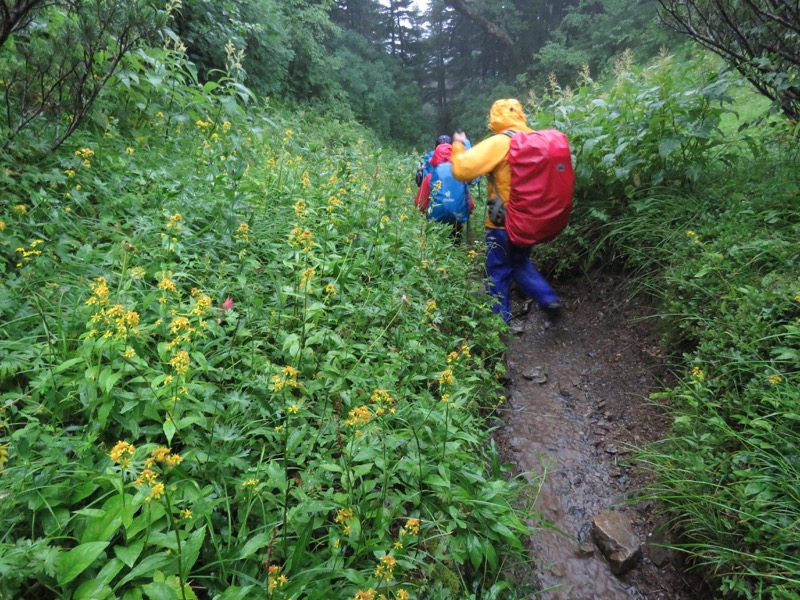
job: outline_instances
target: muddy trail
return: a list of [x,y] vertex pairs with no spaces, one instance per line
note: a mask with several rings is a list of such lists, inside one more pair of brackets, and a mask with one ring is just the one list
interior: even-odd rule
[[[553,325],[535,308],[512,323],[514,335],[507,358],[509,403],[502,415],[504,426],[494,435],[506,459],[527,475],[537,495],[535,509],[570,538],[540,524],[529,541],[535,567],[525,578],[539,590],[534,597],[549,600],[699,600],[704,597],[683,570],[679,556],[657,544],[664,539],[654,504],[629,501],[639,495],[649,476],[633,462],[633,447],[664,438],[669,427],[669,418],[647,395],[663,386],[667,374],[655,331],[655,320],[645,318],[651,311],[631,299],[632,293],[621,276],[595,275],[557,287],[564,303],[563,316]],[[641,544],[642,556],[633,569],[617,577],[593,539],[593,521],[603,510],[622,514]]]

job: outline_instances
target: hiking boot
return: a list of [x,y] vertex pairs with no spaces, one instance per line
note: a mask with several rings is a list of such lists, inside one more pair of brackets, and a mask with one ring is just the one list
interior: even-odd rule
[[552,322],[556,321],[560,318],[561,314],[561,302],[551,302],[541,306],[541,310],[545,313],[546,317]]

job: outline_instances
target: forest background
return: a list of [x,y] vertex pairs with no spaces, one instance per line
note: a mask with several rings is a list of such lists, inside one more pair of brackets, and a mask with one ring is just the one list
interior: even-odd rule
[[536,249],[536,262],[551,277],[569,277],[599,268],[622,268],[654,301],[677,384],[653,396],[675,419],[670,437],[636,456],[658,476],[649,491],[675,526],[680,548],[704,572],[719,598],[796,598],[800,587],[800,452],[798,448],[800,341],[798,161],[798,24],[797,3],[618,0],[433,0],[423,13],[410,1],[147,0],[3,0],[0,4],[0,187],[0,598],[512,598],[534,593],[512,577],[513,566],[531,561],[521,541],[537,523],[524,485],[501,463],[488,428],[503,402],[504,332],[482,292],[481,241],[459,249],[412,208],[414,168],[437,134],[461,127],[477,142],[485,133],[487,109],[497,97],[519,97],[533,126],[561,128],[573,142],[577,179],[573,221],[558,241]]

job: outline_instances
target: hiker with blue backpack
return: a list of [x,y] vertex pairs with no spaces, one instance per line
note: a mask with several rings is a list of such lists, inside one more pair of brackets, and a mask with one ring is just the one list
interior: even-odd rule
[[416,172],[416,183],[419,188],[427,175],[431,173],[433,169],[430,161],[433,156],[436,147],[443,144],[452,144],[452,138],[445,134],[443,134],[437,137],[434,149],[427,152],[420,163]]
[[450,157],[453,176],[464,183],[483,175],[488,176],[488,211],[485,223],[487,252],[486,263],[489,291],[496,298],[492,310],[503,317],[507,324],[511,321],[510,283],[513,278],[528,296],[532,297],[551,320],[559,317],[561,306],[560,298],[529,259],[533,245],[551,240],[563,230],[569,221],[574,183],[574,174],[569,143],[563,133],[553,130],[534,131],[528,126],[521,104],[515,98],[495,101],[490,110],[489,127],[495,134],[468,149],[464,145],[466,137],[463,133],[455,133]]
[[458,243],[465,225],[474,206],[470,193],[468,185],[457,180],[452,173],[452,166],[450,162],[452,147],[449,136],[440,136],[437,140],[437,146],[426,160],[426,165],[415,201],[415,205],[431,221],[452,224],[454,241]]

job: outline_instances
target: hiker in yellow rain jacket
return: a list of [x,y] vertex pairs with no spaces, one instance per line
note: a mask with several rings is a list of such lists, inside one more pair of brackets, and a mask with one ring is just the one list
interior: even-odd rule
[[[511,188],[511,168],[507,160],[511,139],[503,131],[530,132],[521,104],[517,99],[501,99],[492,104],[489,116],[489,128],[495,134],[468,149],[464,146],[465,136],[457,133],[454,137],[451,158],[453,175],[463,183],[484,175],[490,175],[489,194],[490,205],[498,195],[506,205]],[[487,246],[486,267],[489,280],[489,291],[496,298],[492,310],[503,317],[508,324],[511,319],[511,306],[509,291],[511,279],[515,280],[526,294],[535,299],[551,320],[557,317],[561,307],[559,298],[529,259],[531,247],[521,248],[510,243],[505,228],[492,222],[488,214],[486,222],[486,242]]]

